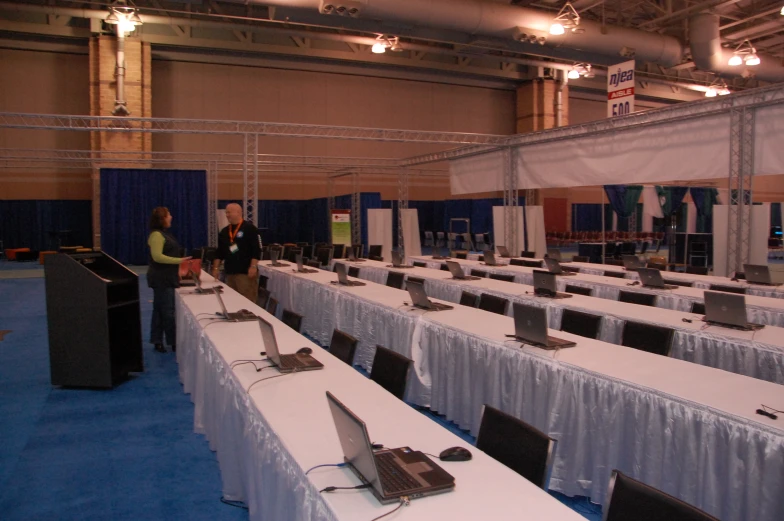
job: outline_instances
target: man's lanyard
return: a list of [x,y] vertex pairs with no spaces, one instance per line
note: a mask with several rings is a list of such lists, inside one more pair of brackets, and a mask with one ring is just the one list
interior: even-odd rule
[[229,224],[228,235],[229,233],[230,243],[234,244],[236,236],[244,221],[242,219],[232,234],[231,224],[230,226]]

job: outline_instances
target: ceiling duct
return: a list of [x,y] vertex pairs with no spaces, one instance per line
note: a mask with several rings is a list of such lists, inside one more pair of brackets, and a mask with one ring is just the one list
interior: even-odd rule
[[784,82],[784,65],[780,59],[764,53],[757,53],[760,59],[760,64],[753,66],[730,66],[728,62],[733,53],[732,49],[722,48],[719,25],[719,16],[706,13],[692,16],[689,21],[690,46],[693,60],[698,69],[712,72],[724,76],[740,76],[747,77],[752,76],[760,80],[772,82]]
[[[546,11],[481,0],[353,0],[361,6],[357,16],[364,19],[446,30],[476,35],[484,35],[512,39],[522,34],[538,36],[548,34],[555,14]],[[681,62],[683,51],[682,45],[676,38],[636,29],[608,26],[589,20],[581,20],[580,27],[584,31],[579,33],[568,31],[562,35],[548,35],[539,54],[546,54],[546,48],[571,49],[575,51],[575,58],[579,58],[580,53],[604,55],[610,57],[617,56],[620,62],[623,58],[623,52],[633,47],[637,60],[657,63],[668,68]],[[297,8],[308,8],[321,13],[326,0],[249,0],[254,3],[271,6]],[[349,2],[338,0],[330,5]]]

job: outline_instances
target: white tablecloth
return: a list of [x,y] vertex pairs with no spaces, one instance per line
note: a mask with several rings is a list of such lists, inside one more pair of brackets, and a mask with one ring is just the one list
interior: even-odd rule
[[[365,421],[373,440],[389,447],[405,446],[431,453],[465,443],[329,354],[228,288],[223,295],[230,312],[243,307],[263,316],[274,325],[281,351],[288,354],[303,346],[311,347],[326,369],[288,375],[255,384],[248,394],[247,390],[255,381],[277,375],[276,368],[257,372],[251,364],[231,366],[234,361],[260,358],[259,351],[264,349],[256,322],[233,323],[213,322],[218,305],[214,295],[192,295],[192,290],[180,289],[176,304],[178,343],[177,358],[185,391],[191,394],[195,406],[194,425],[196,432],[205,434],[217,454],[223,482],[224,497],[247,502],[251,520],[367,521],[396,507],[380,505],[367,490],[321,494],[317,491],[328,486],[353,486],[360,483],[348,469],[320,468],[305,476],[305,471],[315,465],[342,462],[342,454],[324,392],[328,389]],[[456,479],[455,491],[414,501],[395,517],[418,520],[451,519],[521,519],[578,521],[582,518],[534,485],[473,447],[471,462],[441,463]]]
[[[514,301],[548,308],[549,327],[560,330],[563,310],[568,309],[602,315],[600,340],[621,345],[623,328],[627,320],[671,328],[675,330],[670,356],[756,378],[784,385],[784,328],[768,326],[758,331],[741,331],[715,326],[706,326],[700,315],[674,310],[642,306],[578,295],[565,299],[550,299],[533,296],[533,287],[486,278],[474,281],[456,281],[449,272],[416,267],[404,270],[406,275],[424,279],[426,292],[431,297],[455,303],[459,302],[463,290],[474,294],[487,293]],[[384,285],[390,269],[382,262],[368,261],[355,265],[360,267],[360,277]],[[512,316],[512,306],[508,307],[508,314]]]
[[328,284],[336,275],[325,271],[310,275],[295,275],[290,271],[261,268],[270,279],[268,286],[284,305],[306,315],[306,331],[323,340],[338,321],[367,348],[383,337],[392,342],[384,345],[413,358],[415,365],[406,395],[409,400],[432,409],[477,434],[482,403],[490,404],[523,419],[559,440],[550,488],[572,495],[587,495],[602,503],[612,469],[617,468],[726,521],[784,519],[784,505],[780,493],[784,485],[784,434],[781,423],[755,414],[761,403],[782,409],[782,386],[719,370],[559,332],[550,333],[579,342],[577,347],[550,353],[509,341],[504,335],[513,331],[512,318],[461,306],[452,311],[426,313],[403,306],[408,293],[370,283],[363,287],[340,288]]
[[[704,290],[698,288],[680,287],[670,290],[657,290],[627,285],[631,282],[625,279],[586,274],[581,273],[570,277],[558,277],[558,291],[565,291],[566,284],[593,289],[593,297],[618,301],[621,290],[657,295],[656,306],[662,308],[689,312],[694,302],[704,303]],[[784,303],[783,299],[746,295],[747,316],[750,322],[784,327]],[[487,266],[477,261],[459,260],[465,271],[474,268],[493,273],[513,275],[517,283],[531,285],[533,268],[517,266]],[[429,257],[411,257],[412,261],[425,262],[429,268],[438,269],[444,261],[434,260]]]
[[[694,288],[709,290],[711,285],[720,285],[741,288],[745,288],[747,295],[775,298],[784,298],[784,286],[767,286],[749,283],[745,281],[733,281],[729,278],[709,275],[701,275],[667,271],[662,273],[663,278],[675,281],[691,283]],[[563,265],[579,269],[581,273],[596,275],[602,275],[608,271],[625,274],[625,278],[639,280],[639,273],[626,271],[623,267],[603,264],[570,262]]]

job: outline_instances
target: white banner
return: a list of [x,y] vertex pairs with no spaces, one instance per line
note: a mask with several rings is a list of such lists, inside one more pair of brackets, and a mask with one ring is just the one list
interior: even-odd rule
[[607,118],[631,114],[634,110],[635,72],[635,61],[632,60],[609,67],[607,77],[608,107]]

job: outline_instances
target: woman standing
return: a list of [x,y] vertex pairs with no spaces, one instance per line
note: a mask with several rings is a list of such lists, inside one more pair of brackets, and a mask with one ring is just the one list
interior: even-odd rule
[[179,287],[179,265],[190,257],[180,258],[180,247],[175,238],[167,231],[171,227],[172,216],[166,207],[158,207],[153,210],[150,221],[150,234],[148,238],[148,244],[150,251],[149,268],[147,274],[148,286],[153,289],[154,295],[150,337],[150,342],[154,344],[155,350],[162,353],[166,352],[163,343],[164,335],[172,347],[172,351],[176,351],[174,301],[174,294],[175,288]]

